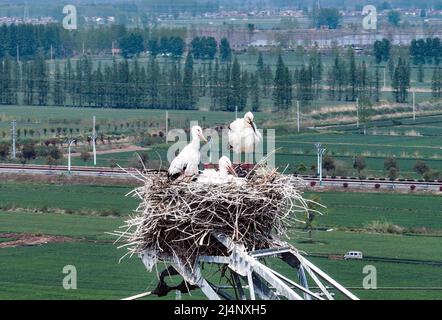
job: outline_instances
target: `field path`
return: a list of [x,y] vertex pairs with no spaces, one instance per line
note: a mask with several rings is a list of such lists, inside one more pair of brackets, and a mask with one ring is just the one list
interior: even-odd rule
[[69,237],[43,235],[41,234],[34,234],[4,233],[0,233],[0,238],[11,239],[10,241],[5,241],[0,243],[0,248],[7,248],[23,246],[30,246],[39,245],[56,242],[61,242],[74,241],[74,239]]

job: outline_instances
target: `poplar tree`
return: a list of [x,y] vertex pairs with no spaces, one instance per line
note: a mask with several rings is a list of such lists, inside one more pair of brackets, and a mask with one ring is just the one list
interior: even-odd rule
[[408,94],[408,90],[410,87],[410,70],[409,65],[401,56],[398,60],[398,64],[395,68],[392,84],[393,90],[393,94],[397,103],[402,103],[406,102]]
[[281,56],[279,54],[277,64],[274,81],[273,102],[277,110],[279,110],[283,108],[285,104],[286,77],[286,68],[283,60]]
[[147,85],[148,103],[148,107],[151,108],[159,108],[159,90],[158,86],[159,76],[159,72],[160,72],[158,63],[155,57],[151,57],[149,62],[147,74]]
[[65,99],[63,84],[63,79],[60,67],[58,60],[55,64],[55,71],[53,89],[53,100],[54,104],[60,106],[64,105],[64,97]]
[[349,65],[348,74],[348,78],[349,92],[347,95],[347,100],[354,101],[356,100],[357,86],[357,74],[355,58],[354,51],[352,47],[349,47],[347,54],[347,58]]
[[222,89],[220,87],[220,71],[218,59],[216,59],[215,64],[215,66],[211,74],[210,81],[210,88],[211,106],[211,110],[219,110],[220,106],[220,94]]
[[319,99],[320,95],[321,88],[321,84],[323,68],[321,54],[318,50],[319,49],[315,46],[310,55],[309,64],[312,70],[312,77],[314,88],[314,95],[316,99]]
[[436,67],[438,68],[434,68],[432,78],[432,96],[435,98],[441,98],[442,96],[442,71],[440,67]]
[[373,91],[375,101],[378,102],[380,99],[380,92],[381,82],[379,69],[380,68],[376,67],[374,76],[373,85],[374,93]]
[[253,112],[257,112],[260,111],[260,95],[259,80],[259,76],[257,71],[256,73],[251,75],[250,80],[250,91],[251,107]]
[[102,65],[100,61],[97,68],[94,72],[94,89],[95,105],[99,107],[104,107],[105,105],[106,86],[104,82],[104,77],[102,69]]
[[421,62],[418,66],[417,75],[417,80],[419,83],[423,83],[424,81],[424,70],[423,65]]
[[195,109],[196,105],[196,101],[194,91],[193,82],[194,84],[193,77],[193,58],[192,53],[189,52],[186,58],[184,69],[183,82],[182,88],[183,108],[186,109]]
[[237,106],[238,111],[242,111],[245,107],[241,101],[241,90],[243,89],[241,79],[241,69],[237,57],[235,57],[231,68],[230,85],[230,99],[229,104],[227,107],[227,111],[234,111]]
[[49,84],[48,77],[49,73],[48,72],[48,68],[46,63],[42,52],[39,53],[34,61],[35,66],[33,71],[33,77],[37,82],[36,86],[37,96],[37,101],[38,105],[42,106],[43,105],[47,105],[48,99]]

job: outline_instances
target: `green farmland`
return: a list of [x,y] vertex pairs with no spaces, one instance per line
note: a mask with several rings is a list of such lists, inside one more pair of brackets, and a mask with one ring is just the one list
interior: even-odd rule
[[[442,172],[442,147],[441,143],[442,129],[440,115],[418,117],[415,122],[410,117],[397,120],[386,119],[373,121],[367,128],[366,135],[353,125],[338,125],[325,127],[303,128],[300,134],[296,133],[296,118],[291,114],[284,116],[284,114],[259,112],[255,114],[259,128],[276,128],[276,163],[280,168],[289,164],[288,172],[294,172],[300,164],[304,164],[307,168],[316,163],[316,151],[313,144],[320,141],[327,149],[327,153],[337,161],[336,172],[328,172],[329,175],[341,175],[354,176],[358,173],[352,168],[355,156],[364,156],[367,164],[363,175],[381,177],[385,176],[384,161],[386,157],[396,157],[399,167],[399,176],[403,178],[421,178],[412,169],[417,160],[424,160],[432,170]],[[133,110],[49,107],[13,107],[1,106],[0,111],[0,126],[9,134],[9,120],[16,118],[21,129],[28,127],[28,136],[20,138],[25,141],[30,139],[29,128],[33,127],[37,129],[54,127],[72,129],[75,137],[77,128],[80,136],[90,135],[92,115],[96,115],[100,131],[115,134],[114,127],[125,127],[116,136],[134,136],[151,129],[164,130],[165,110]],[[229,123],[234,117],[234,113],[222,112],[186,111],[169,111],[170,128],[186,128],[191,120],[197,120],[204,128]],[[112,162],[125,166],[133,162],[135,152],[122,151],[110,154],[97,154],[98,166],[109,166]],[[163,167],[167,165],[167,149],[171,144],[149,145],[149,160],[162,160]],[[126,142],[115,140],[111,145],[99,143],[100,148],[117,148]],[[92,165],[92,160],[83,161],[78,157],[73,157],[73,165]],[[39,157],[29,163],[45,164],[45,157]],[[72,151],[91,150],[90,146],[80,145]],[[219,152],[226,153],[225,145],[222,141]],[[119,120],[123,118],[127,120],[128,127]],[[63,158],[59,164],[67,164],[67,159]],[[36,134],[34,139],[47,139]],[[283,125],[279,126],[277,121],[283,121]],[[133,127],[136,123],[140,127]]]
[[[155,282],[155,272],[147,273],[137,257],[126,258],[119,262],[125,251],[117,248],[112,242],[116,239],[108,234],[122,225],[125,218],[136,207],[136,199],[123,197],[130,187],[100,186],[65,186],[40,184],[2,183],[0,202],[15,205],[0,209],[0,233],[39,234],[70,237],[71,241],[34,246],[7,248],[0,248],[0,299],[48,299],[52,298],[69,299],[117,299],[153,289]],[[289,241],[298,248],[307,252],[313,262],[350,289],[362,299],[442,299],[442,291],[429,289],[442,286],[440,275],[442,269],[441,239],[442,197],[434,195],[414,195],[390,193],[369,194],[325,192],[317,194],[327,208],[324,215],[316,218],[315,223],[319,229],[313,232],[313,242],[309,241],[306,232],[302,229],[293,230]],[[429,231],[424,234],[381,234],[365,231],[363,227],[374,220],[384,220],[405,227],[425,227]],[[367,263],[377,267],[379,290],[361,290],[363,274],[362,269]],[[66,265],[75,265],[78,273],[78,290],[64,290],[62,286],[62,268]],[[358,261],[329,260],[326,255],[341,255],[350,250],[361,250],[368,260]],[[111,216],[98,216],[101,207],[118,214]],[[195,291],[191,296],[183,295],[183,299],[202,298],[201,292]],[[429,290],[401,290],[400,287],[425,287]],[[288,269],[275,263],[275,268],[287,273]],[[85,204],[97,212],[84,212]],[[33,194],[26,201],[21,194]],[[333,228],[332,231],[321,231],[323,228]],[[175,295],[171,293],[167,298],[174,299]],[[37,213],[30,212],[30,208],[35,208]],[[346,231],[356,227],[358,231]],[[43,196],[49,193],[53,198]]]

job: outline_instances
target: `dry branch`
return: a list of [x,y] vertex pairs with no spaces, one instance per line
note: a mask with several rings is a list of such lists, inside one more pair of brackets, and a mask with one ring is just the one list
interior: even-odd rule
[[120,231],[113,233],[119,236],[118,241],[125,241],[120,247],[126,247],[129,255],[136,254],[149,250],[153,264],[164,259],[177,258],[183,263],[192,266],[197,255],[228,255],[224,247],[212,237],[213,232],[226,234],[236,243],[244,245],[247,250],[267,248],[277,244],[287,236],[288,229],[297,221],[297,215],[307,213],[309,200],[303,199],[300,189],[305,185],[302,179],[279,173],[275,170],[260,169],[258,173],[250,176],[244,184],[229,183],[223,184],[202,184],[195,181],[168,181],[166,174],[161,172],[139,174],[144,181],[144,185],[133,190],[130,195],[138,197],[141,201],[134,215],[128,219]]

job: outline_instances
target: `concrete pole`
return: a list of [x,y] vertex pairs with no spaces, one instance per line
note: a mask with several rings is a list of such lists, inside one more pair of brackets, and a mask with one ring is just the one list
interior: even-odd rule
[[168,129],[169,131],[168,126],[168,112],[166,109],[166,122],[165,129],[166,127],[165,132],[166,130],[165,135],[165,141],[167,144],[168,140],[167,136],[168,134]]
[[383,72],[383,80],[384,86],[383,84],[383,89],[386,90],[386,67],[384,67]]
[[359,128],[359,100],[360,99],[356,98],[356,112],[357,116],[356,114],[357,118],[357,128]]
[[97,117],[93,116],[93,129],[92,140],[93,150],[94,166],[96,166],[96,142],[95,142],[97,137],[96,132],[96,118]]
[[322,186],[322,174],[323,170],[322,170],[323,154],[324,154],[326,150],[325,148],[321,148],[320,151],[320,178],[319,176],[320,182],[320,186]]
[[299,134],[300,130],[300,109],[299,102],[297,99],[297,131]]
[[238,117],[238,108],[239,107],[235,106],[235,121]]
[[16,120],[13,120],[12,123],[12,159],[15,159],[16,157]]
[[318,149],[317,164],[317,173],[319,177],[320,174],[320,160],[321,162],[320,157],[319,151]]
[[76,142],[74,141],[76,140],[71,140],[69,141],[68,142],[68,173],[71,174],[71,147],[72,143]]
[[212,161],[212,139],[210,139],[208,143],[209,143],[209,162],[211,165]]
[[413,108],[413,121],[417,120],[416,119],[416,115],[415,100],[415,91],[412,92]]
[[320,143],[316,143],[315,146],[317,150],[317,168],[316,172],[319,177],[320,171],[319,172],[320,163],[320,153],[321,145]]

